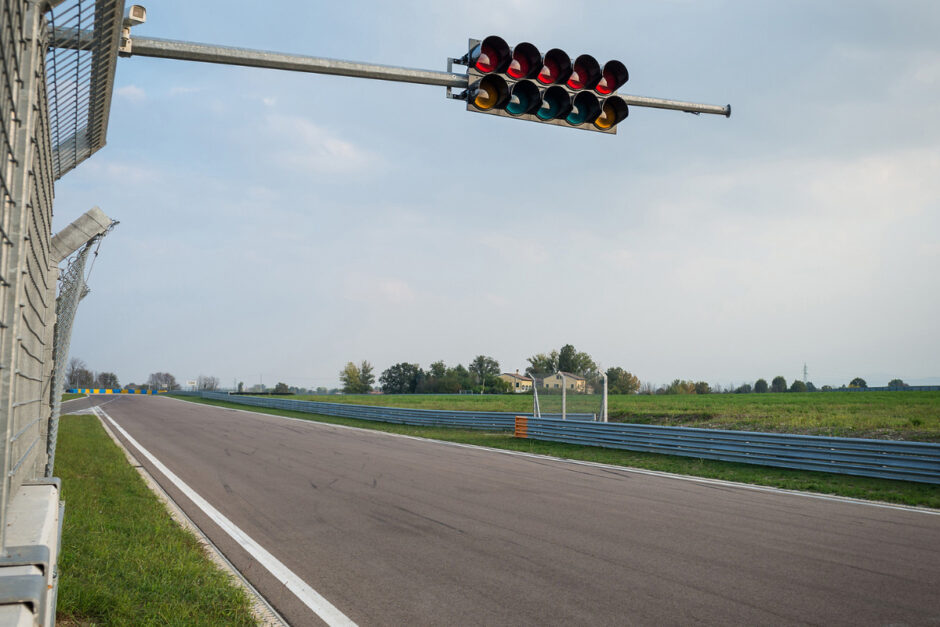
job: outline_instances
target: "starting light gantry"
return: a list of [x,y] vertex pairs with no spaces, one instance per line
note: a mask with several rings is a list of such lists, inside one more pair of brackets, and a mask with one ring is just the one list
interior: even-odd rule
[[[447,97],[466,101],[466,108],[471,111],[612,134],[629,113],[629,106],[647,107],[730,116],[731,107],[637,96],[617,93],[630,77],[622,61],[610,60],[602,65],[590,54],[582,54],[573,59],[561,49],[553,48],[542,54],[535,45],[525,41],[512,48],[500,36],[492,35],[482,40],[470,40],[467,53],[461,57],[447,59],[447,72],[366,63],[190,42],[131,36],[131,28],[146,21],[146,9],[132,4],[123,22],[119,52],[121,56],[142,56],[286,70],[440,86],[447,87]],[[68,28],[53,28],[52,36],[58,47],[82,49],[87,46],[91,32]],[[453,64],[467,66],[466,75],[452,72]]]
[[615,134],[616,126],[628,116],[628,103],[615,92],[627,82],[629,75],[626,67],[620,60],[610,60],[602,66],[592,55],[583,54],[572,60],[564,50],[552,48],[543,55],[531,42],[521,42],[511,49],[502,37],[493,35],[481,41],[470,39],[469,52],[463,57],[449,61],[468,67],[468,90],[452,97],[467,100],[467,110]]

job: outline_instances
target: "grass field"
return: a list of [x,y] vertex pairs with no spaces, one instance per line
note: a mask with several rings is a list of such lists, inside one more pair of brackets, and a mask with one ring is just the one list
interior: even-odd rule
[[743,464],[566,444],[516,438],[507,433],[484,432],[437,427],[419,427],[336,417],[319,416],[292,411],[249,407],[232,403],[189,397],[178,397],[187,401],[283,416],[435,439],[609,464],[776,487],[912,505],[940,508],[940,485],[934,485],[806,471],[784,469]]
[[177,524],[105,432],[95,416],[66,416],[60,421],[55,472],[61,478],[66,506],[60,560],[57,625],[255,625],[246,594],[205,556],[195,537]]
[[[833,392],[808,393],[676,395],[610,395],[609,414],[611,421],[636,423],[852,437],[895,439],[940,442],[940,392]],[[340,396],[297,396],[289,398],[345,403],[433,409],[522,412],[531,412],[533,398],[529,395],[344,395]],[[577,397],[569,396],[577,412]]]
[[84,397],[86,395],[82,393],[66,393],[62,395],[62,399],[60,399],[64,402],[76,398]]

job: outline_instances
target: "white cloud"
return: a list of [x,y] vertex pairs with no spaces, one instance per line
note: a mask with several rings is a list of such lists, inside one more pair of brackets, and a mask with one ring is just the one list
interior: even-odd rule
[[79,165],[80,171],[98,183],[105,186],[113,185],[130,186],[138,186],[158,183],[162,176],[162,172],[153,166],[124,162],[109,161],[98,159],[91,159]]
[[269,139],[274,142],[274,160],[284,166],[294,170],[317,173],[342,174],[361,172],[375,166],[379,160],[376,155],[339,136],[329,129],[317,125],[302,116],[270,115],[266,121],[266,128]]
[[134,85],[127,85],[115,89],[114,92],[116,95],[129,101],[135,103],[141,102],[146,99],[146,93],[144,89]]
[[185,86],[173,86],[169,91],[169,96],[183,95],[200,92],[205,89],[201,87]]
[[387,306],[394,305],[398,306],[409,305],[415,302],[417,296],[415,291],[407,281],[397,278],[367,276],[353,271],[346,276],[343,291],[344,296],[349,300],[375,306]]

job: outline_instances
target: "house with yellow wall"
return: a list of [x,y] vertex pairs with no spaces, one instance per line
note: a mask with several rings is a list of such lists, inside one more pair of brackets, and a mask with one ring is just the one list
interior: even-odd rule
[[579,393],[587,393],[587,381],[585,378],[575,374],[564,372],[560,372],[545,377],[539,380],[539,388],[551,391],[556,390],[561,391],[563,384],[567,389],[567,391]]
[[521,374],[520,374],[518,370],[514,373],[504,373],[500,375],[500,379],[509,383],[514,393],[519,393],[530,392],[532,389],[532,378]]

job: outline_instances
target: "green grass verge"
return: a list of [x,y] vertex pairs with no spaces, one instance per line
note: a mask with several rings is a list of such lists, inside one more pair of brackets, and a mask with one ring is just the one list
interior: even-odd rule
[[365,428],[420,437],[548,455],[557,457],[754,484],[910,505],[940,508],[940,486],[903,481],[889,480],[725,462],[558,443],[515,438],[511,434],[500,432],[486,432],[438,427],[409,426],[337,417],[321,416],[292,411],[250,407],[233,403],[188,397],[177,397],[187,401],[321,422]]
[[80,398],[86,396],[85,394],[81,393],[66,393],[62,395],[62,402],[64,402],[76,398]]
[[[673,395],[609,395],[609,420],[619,422],[805,434],[940,442],[940,392],[832,392],[808,393]],[[510,395],[358,395],[285,397],[301,400],[428,409],[522,412],[532,412],[532,396],[527,394]],[[598,413],[599,396],[568,395],[569,411]],[[560,412],[560,396],[541,395],[542,412]]]
[[57,614],[58,625],[255,625],[246,593],[208,559],[195,537],[172,520],[167,511],[93,416],[65,416],[60,422],[55,472],[61,478],[66,506],[63,531]]

